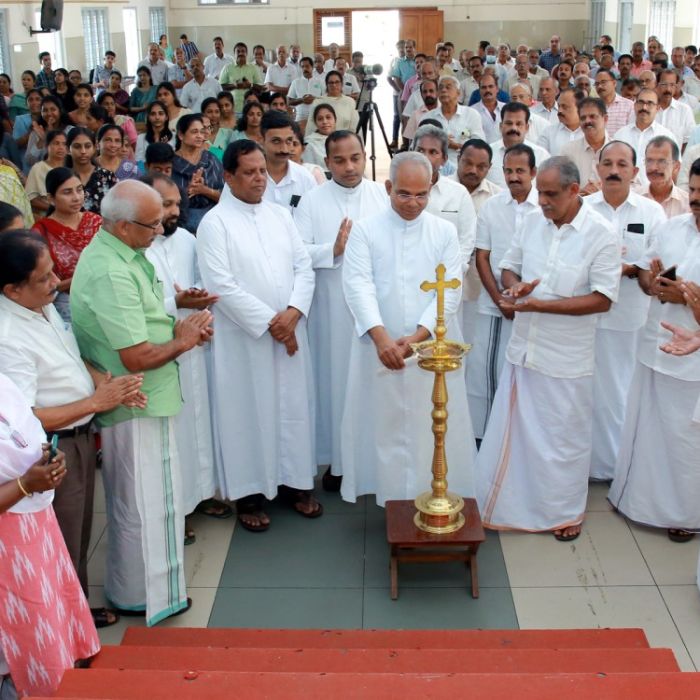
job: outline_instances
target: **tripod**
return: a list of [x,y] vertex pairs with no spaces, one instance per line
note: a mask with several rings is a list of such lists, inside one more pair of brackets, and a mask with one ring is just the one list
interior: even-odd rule
[[[363,138],[366,140],[367,128],[369,128],[370,136],[370,157],[372,173],[372,180],[376,180],[376,167],[375,132],[374,117],[376,116],[390,160],[393,156],[390,146],[390,142],[387,136],[380,113],[379,108],[373,99],[373,92],[374,86],[368,86],[369,97],[368,101],[364,106],[360,114],[358,125],[356,131],[359,134],[362,129]],[[363,82],[363,91],[365,86]],[[360,100],[361,94],[358,100]]]

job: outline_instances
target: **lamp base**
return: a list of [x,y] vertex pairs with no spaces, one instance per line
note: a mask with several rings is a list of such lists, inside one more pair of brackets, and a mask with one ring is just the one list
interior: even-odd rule
[[462,513],[464,506],[464,501],[461,496],[448,492],[442,497],[437,497],[431,492],[426,492],[415,498],[415,505],[418,510],[414,517],[414,523],[419,529],[432,534],[446,534],[456,532],[465,525],[465,519]]

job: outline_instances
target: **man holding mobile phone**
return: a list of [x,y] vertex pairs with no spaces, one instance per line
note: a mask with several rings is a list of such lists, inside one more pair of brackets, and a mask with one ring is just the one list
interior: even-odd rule
[[[670,341],[670,332],[661,323],[697,330],[699,325],[693,311],[695,293],[690,303],[686,297],[689,282],[700,284],[700,158],[691,165],[689,180],[689,198],[691,213],[674,217],[657,230],[651,246],[640,263],[639,283],[643,290],[652,297],[647,322],[640,335],[637,362],[628,399],[627,411],[613,483],[608,498],[619,511],[636,522],[667,529],[669,538],[675,542],[688,542],[700,529],[700,472],[697,467],[700,450],[700,424],[691,421],[700,392],[700,354],[678,358],[664,353],[660,347]],[[676,266],[676,280],[670,279],[668,269]]]

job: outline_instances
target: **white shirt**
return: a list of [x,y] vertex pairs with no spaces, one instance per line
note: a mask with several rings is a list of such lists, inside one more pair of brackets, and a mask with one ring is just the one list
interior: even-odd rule
[[686,147],[684,154],[683,153],[681,168],[679,172],[677,184],[679,188],[687,189],[689,182],[689,176],[690,168],[694,161],[700,157],[700,144],[694,144],[696,145]]
[[[621,251],[618,238],[609,223],[582,199],[580,210],[571,223],[558,228],[538,211],[525,216],[520,230],[516,231],[509,249],[500,264],[502,270],[511,270],[528,283],[538,278],[541,282],[533,289],[532,298],[548,300],[564,299],[599,292],[613,301],[617,299],[620,279]],[[594,343],[597,314],[578,316],[532,312],[516,313],[506,357],[512,364],[535,370],[547,376],[562,378],[575,378],[592,375],[594,363]]]
[[[606,202],[602,191],[598,191],[588,197],[587,202],[600,214],[610,222],[618,236],[622,247],[622,259],[625,263],[637,265],[644,260],[649,242],[658,234],[658,228],[665,225],[667,220],[662,206],[631,191],[625,203],[615,209]],[[621,277],[618,299],[608,312],[600,315],[598,324],[602,328],[623,331],[636,331],[645,324],[649,308],[649,296],[642,291],[636,278]],[[634,232],[639,225],[643,227],[643,232]]]
[[686,77],[684,81],[685,85],[685,93],[700,99],[700,80],[694,74]]
[[335,59],[330,58],[325,61],[324,66],[324,73],[327,73],[332,70],[335,70]]
[[592,148],[584,137],[572,141],[561,148],[560,155],[569,157],[576,165],[579,171],[581,186],[583,187],[590,181],[598,182],[600,180],[596,166],[599,161],[600,153],[604,147],[610,140],[606,131],[604,142],[600,149],[596,150]]
[[317,186],[316,181],[309,171],[299,164],[289,161],[286,175],[277,184],[268,173],[267,178],[267,186],[264,195],[264,200],[278,204],[285,208],[293,215],[298,204],[304,194]]
[[642,183],[647,183],[648,179],[646,175],[645,158],[645,153],[646,147],[651,139],[659,135],[663,135],[667,136],[677,143],[680,149],[681,144],[675,134],[655,120],[650,126],[643,130],[639,129],[635,123],[628,124],[617,131],[614,135],[614,140],[622,141],[628,144],[634,148],[636,155],[637,167],[639,167],[638,179]]
[[[699,329],[691,310],[686,305],[669,303],[663,304],[656,298],[651,298],[647,322],[640,335],[638,350],[638,361],[657,372],[685,381],[700,381],[700,351],[686,356],[674,356],[665,353],[658,348],[670,339],[670,333],[660,326],[661,321],[682,326],[694,331]],[[658,231],[648,250],[645,263],[639,265],[644,269],[649,269],[649,264],[654,257],[660,258],[665,268],[678,264],[677,276],[700,284],[700,233],[697,228],[693,213],[678,216],[669,220]]]
[[[440,122],[451,140],[461,145],[470,138],[484,138],[484,133],[479,116],[473,108],[461,105],[457,105],[457,112],[448,120],[443,113],[442,106],[428,112],[423,118],[426,119],[434,119]],[[450,148],[448,151],[448,161],[456,167],[459,153],[457,149]]]
[[[491,144],[493,152],[492,164],[487,176],[490,181],[502,187],[506,186],[505,177],[503,171],[503,164],[506,148],[502,139]],[[543,148],[526,139],[523,143],[533,149],[535,156],[536,165],[538,166],[551,155]]]
[[556,124],[552,124],[542,133],[537,141],[538,145],[544,148],[553,156],[560,155],[561,149],[568,143],[577,139],[583,138],[583,134],[579,126],[573,131],[558,120]]
[[[689,201],[689,195],[687,189],[682,189],[676,185],[673,185],[670,193],[666,199],[660,203],[668,219],[690,212]],[[650,185],[647,181],[647,184],[643,184],[636,188],[636,192],[642,196],[650,199],[654,199],[650,192]]]
[[656,118],[657,121],[671,131],[679,142],[687,143],[695,126],[695,122],[692,110],[689,106],[672,98],[670,105],[666,110],[659,107]]
[[531,113],[536,114],[544,118],[550,122],[550,124],[557,124],[559,120],[558,119],[558,111],[556,103],[551,109],[546,108],[542,102],[540,102],[531,108]]
[[474,90],[478,89],[478,85],[474,79],[470,75],[461,81],[460,86],[461,93],[460,96],[460,104],[468,105],[470,97]]
[[180,101],[183,107],[190,108],[194,112],[200,111],[202,101],[208,97],[212,97],[216,98],[219,92],[221,92],[221,86],[218,80],[206,76],[204,80],[200,85],[194,78],[186,83],[183,87],[180,97]]
[[538,144],[540,136],[550,127],[549,121],[538,115],[530,113],[527,136],[528,141]]
[[[476,244],[477,249],[490,251],[489,261],[491,269],[500,289],[502,289],[500,263],[509,248],[515,232],[519,229],[526,214],[539,209],[537,192],[534,183],[524,203],[518,203],[512,196],[509,190],[503,190],[484,203],[479,212],[477,221]],[[478,311],[484,314],[501,317],[501,313],[484,287],[482,286],[478,301]]]
[[459,183],[447,177],[439,176],[435,184],[431,187],[429,201],[426,207],[427,211],[453,224],[457,231],[460,247],[463,274],[466,274],[474,247],[476,232],[476,212],[467,189]]
[[168,72],[169,68],[167,63],[159,58],[155,65],[151,64],[149,59],[145,59],[138,64],[138,68],[142,67],[146,67],[150,70],[152,82],[153,85],[157,86],[162,82],[168,80]]
[[347,71],[343,77],[343,92],[346,96],[350,96],[354,94],[359,94],[360,90],[356,77],[348,72]]
[[[30,404],[36,408],[47,408],[60,406],[88,398],[94,394],[95,388],[91,377],[80,355],[74,335],[61,318],[52,304],[45,306],[41,315],[0,295],[0,372],[6,375],[16,384]],[[93,417],[91,413],[62,428],[66,429],[87,423]]]
[[264,83],[288,88],[297,76],[297,70],[292,64],[288,63],[281,67],[277,61],[268,67],[264,81]]
[[485,141],[490,144],[499,140],[500,136],[501,108],[505,105],[501,102],[497,102],[493,117],[481,100],[476,103],[472,107],[479,115],[481,119],[483,132]]
[[226,65],[233,64],[234,60],[233,56],[224,53],[220,59],[215,52],[205,58],[203,64],[206,76],[217,79],[219,78],[221,71]]
[[[419,89],[415,89],[412,93],[407,102],[402,112],[402,116],[409,117],[418,109],[425,106],[422,96]],[[418,82],[415,84],[418,85]]]
[[[306,95],[311,95],[315,97],[319,97],[323,95],[325,91],[325,85],[321,76],[316,75],[308,79],[302,76],[294,79],[289,87],[288,98],[297,99],[304,97]],[[310,104],[306,104],[302,102],[294,106],[297,121],[306,121],[310,116]]]
[[[479,213],[481,208],[486,201],[500,192],[504,190],[502,187],[485,178],[484,178],[470,195],[477,214]],[[455,181],[459,182],[458,174],[456,171],[452,177]]]

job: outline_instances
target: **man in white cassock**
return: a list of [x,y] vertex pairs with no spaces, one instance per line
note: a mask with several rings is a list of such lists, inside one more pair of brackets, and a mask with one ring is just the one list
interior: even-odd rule
[[668,331],[660,327],[660,321],[697,330],[699,325],[691,307],[697,307],[699,294],[695,292],[690,300],[684,298],[680,281],[700,283],[700,164],[697,160],[691,167],[688,187],[691,212],[671,218],[660,228],[646,253],[639,279],[640,285],[652,297],[647,322],[640,335],[636,366],[628,399],[627,410],[613,482],[608,497],[613,506],[630,519],[649,526],[665,528],[673,541],[684,542],[693,537],[692,531],[700,530],[700,470],[697,465],[700,452],[700,425],[691,420],[700,394],[700,354],[677,358],[668,356],[658,347],[671,339]]
[[505,360],[505,353],[510,337],[514,313],[502,309],[498,306],[502,293],[500,262],[509,248],[515,231],[519,229],[525,216],[531,212],[539,209],[537,192],[533,182],[536,175],[535,154],[527,144],[516,144],[506,151],[503,161],[504,178],[508,189],[498,193],[482,205],[477,222],[476,253],[476,265],[482,284],[477,310],[474,344],[469,356],[467,376],[467,390],[470,410],[476,439],[483,439],[499,379]]
[[267,179],[264,152],[254,141],[240,140],[230,144],[224,155],[225,180],[231,192],[205,216],[198,230],[197,250],[202,280],[209,291],[219,297],[213,311],[218,326],[212,356],[214,432],[221,493],[225,498],[238,499],[238,520],[245,529],[261,531],[270,527],[264,500],[274,498],[280,492],[303,517],[317,517],[322,514],[322,507],[313,497],[313,480],[316,470],[314,447],[313,380],[306,322],[314,291],[314,274],[310,258],[287,209],[263,200]]
[[541,210],[527,215],[500,264],[504,295],[498,306],[516,314],[488,426],[477,458],[475,478],[478,501],[484,525],[493,529],[513,529],[531,531],[552,531],[556,538],[567,542],[579,536],[586,506],[591,445],[594,340],[598,313],[607,312],[618,293],[621,261],[620,245],[610,225],[579,196],[580,176],[576,165],[566,157],[552,157],[539,166],[536,182]]
[[649,297],[643,293],[637,282],[639,270],[637,264],[642,259],[649,240],[653,239],[657,228],[667,221],[661,205],[631,191],[631,185],[637,176],[636,153],[629,144],[619,141],[612,141],[603,147],[597,169],[602,190],[589,196],[588,203],[610,222],[619,238],[622,248],[621,280],[618,299],[608,312],[599,316],[595,342],[595,364],[593,398],[593,432],[590,477],[597,480],[609,480],[613,478],[630,385],[635,366],[638,332],[645,324],[649,307]]
[[342,267],[345,248],[354,222],[383,210],[388,203],[386,191],[382,185],[363,178],[367,158],[361,140],[354,132],[342,130],[331,133],[326,140],[327,157],[326,162],[332,179],[303,196],[296,213],[295,221],[309,253],[316,275],[316,287],[309,315],[308,326],[315,380],[316,416],[316,464],[329,465],[322,482],[326,490],[339,491],[342,474],[340,447],[340,427],[344,403],[353,327],[353,320],[344,298],[342,286]]
[[[183,407],[175,419],[175,432],[181,464],[184,512],[189,515],[196,509],[206,515],[218,518],[230,517],[232,513],[230,506],[212,499],[216,490],[208,375],[209,344],[194,348],[178,361]],[[181,196],[178,187],[166,174],[154,173],[141,179],[160,193],[163,203],[162,234],[158,235],[146,252],[146,256],[153,265],[163,286],[165,311],[174,318],[185,318],[198,309],[205,309],[217,302],[217,296],[210,294],[202,288],[197,259],[195,237],[187,230],[178,226]],[[185,542],[190,545],[194,540],[194,533],[190,523],[186,521]]]
[[[343,282],[345,297],[356,324],[351,344],[349,373],[341,431],[341,453],[343,469],[342,499],[354,502],[359,495],[375,494],[379,506],[392,499],[411,499],[429,488],[433,443],[430,396],[434,377],[410,361],[410,343],[428,339],[436,322],[436,295],[420,290],[421,282],[434,279],[439,263],[446,266],[446,279],[462,278],[462,265],[458,239],[453,225],[425,211],[430,194],[432,166],[424,155],[409,151],[394,157],[390,169],[390,180],[385,183],[391,204],[378,214],[355,223],[345,251]],[[473,495],[472,467],[475,448],[464,387],[463,370],[447,373],[449,424],[446,441],[450,490],[467,497]],[[445,291],[445,316],[449,339],[462,340],[455,316],[460,306],[461,289]]]

